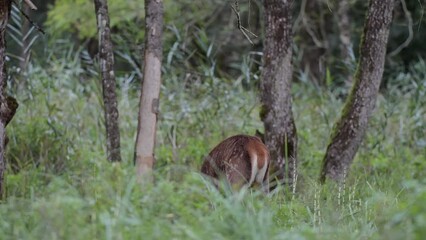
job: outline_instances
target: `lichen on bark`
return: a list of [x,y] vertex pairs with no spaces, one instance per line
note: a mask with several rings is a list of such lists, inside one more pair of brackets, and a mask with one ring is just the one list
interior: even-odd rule
[[95,9],[97,17],[99,45],[99,55],[102,84],[103,93],[104,113],[106,132],[107,159],[110,161],[121,161],[120,139],[119,122],[119,114],[117,104],[116,89],[116,85],[114,71],[114,62],[113,47],[111,39],[111,32],[109,24],[108,6],[106,0],[95,0]]
[[297,172],[297,141],[296,128],[293,117],[292,108],[291,87],[293,66],[292,65],[292,34],[291,11],[292,1],[264,0],[265,16],[265,33],[263,65],[261,88],[261,99],[262,105],[260,116],[265,128],[264,140],[270,152],[271,160],[270,172],[271,174],[271,180],[276,180],[278,184],[287,183],[293,186],[296,170]]

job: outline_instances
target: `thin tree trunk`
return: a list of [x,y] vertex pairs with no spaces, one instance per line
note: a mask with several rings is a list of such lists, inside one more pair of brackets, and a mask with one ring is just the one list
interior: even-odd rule
[[320,181],[323,182],[328,178],[333,180],[340,181],[344,179],[347,173],[366,131],[368,121],[374,109],[383,72],[390,25],[392,20],[392,13],[394,6],[394,0],[371,0],[369,6],[360,49],[360,58],[357,71],[354,78],[355,82],[350,94],[343,109],[341,118],[337,122],[331,137],[331,142],[328,147],[323,162],[323,167],[320,176]]
[[261,97],[262,105],[261,118],[264,124],[265,129],[264,140],[270,152],[271,162],[270,170],[271,176],[271,180],[277,180],[277,184],[281,184],[285,182],[287,177],[290,187],[294,184],[297,168],[297,141],[296,128],[293,117],[292,108],[291,87],[293,66],[292,68],[292,34],[291,9],[292,1],[274,0],[264,0],[265,16],[265,34],[263,67],[261,87]]
[[107,159],[110,161],[121,161],[120,144],[119,117],[119,113],[117,108],[116,85],[114,71],[114,63],[113,48],[111,40],[111,31],[109,25],[109,20],[107,0],[94,0],[98,27],[99,49],[100,66],[101,70],[103,93],[104,112],[106,129],[107,155]]
[[354,61],[353,50],[353,45],[352,45],[350,29],[351,29],[350,24],[349,9],[350,5],[348,0],[340,0],[338,3],[338,9],[337,13],[338,19],[338,23],[340,43],[340,48],[342,60],[345,66],[345,80],[347,85],[351,84],[353,79],[351,71],[351,65]]
[[144,71],[139,113],[138,128],[135,150],[135,162],[137,169],[137,175],[140,180],[152,182],[153,178],[152,174],[152,170],[154,163],[154,153],[156,129],[157,117],[159,110],[159,96],[161,81],[162,42],[163,12],[163,5],[162,0],[145,0],[146,21],[144,63]]
[[8,21],[10,14],[11,5],[11,1],[7,0],[0,2],[0,200],[4,197],[5,192],[4,187],[4,176],[6,168],[5,153],[6,141],[6,127],[13,117],[15,113],[18,106],[16,100],[12,97],[6,95],[7,76],[6,65],[5,67],[6,59],[6,44],[5,35]]

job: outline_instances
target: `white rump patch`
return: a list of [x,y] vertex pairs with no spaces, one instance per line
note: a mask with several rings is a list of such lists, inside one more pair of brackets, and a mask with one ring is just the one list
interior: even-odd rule
[[260,172],[259,170],[256,176],[256,182],[260,184],[263,183],[264,177],[265,177],[268,165],[268,162],[266,161],[264,161],[264,165],[263,166],[261,170],[260,168]]
[[250,154],[251,160],[251,168],[252,166],[251,172],[251,176],[248,185],[248,187],[252,186],[253,182],[254,182],[255,178],[257,179],[256,175],[258,174],[258,158],[257,154]]
[[264,164],[262,168],[260,169],[259,170],[258,161],[258,155],[256,154],[251,154],[251,164],[252,162],[251,176],[248,184],[246,185],[249,187],[251,187],[255,180],[257,183],[262,184],[265,177],[268,165],[268,161],[264,161]]

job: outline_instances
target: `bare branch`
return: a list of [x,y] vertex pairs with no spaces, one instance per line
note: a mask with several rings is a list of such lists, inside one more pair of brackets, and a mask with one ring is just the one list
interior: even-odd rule
[[[45,32],[42,28],[37,25],[37,23],[36,23],[30,19],[30,18],[22,9],[18,7],[19,10],[22,15],[28,20],[30,24],[40,32],[43,34],[45,34]],[[16,3],[17,2],[13,0],[13,3],[18,6],[20,6]],[[29,0],[25,0],[27,3],[27,1],[31,3],[31,1]],[[36,8],[32,10],[38,9]],[[32,9],[31,5],[30,8]],[[34,6],[35,8],[35,5]]]
[[31,10],[37,10],[38,9],[35,4],[30,1],[32,0],[24,0],[25,3],[29,6]]
[[238,1],[235,1],[235,8],[231,3],[231,7],[235,14],[236,14],[237,20],[237,27],[243,34],[248,41],[253,45],[254,45],[253,41],[251,39],[248,35],[247,33],[251,34],[254,38],[257,38],[258,36],[249,30],[242,26],[241,21],[240,13],[239,12]]
[[304,27],[305,25],[305,29],[306,31],[311,37],[313,41],[317,47],[324,47],[324,45],[321,41],[316,35],[310,26],[308,22],[308,18],[305,14],[305,10],[307,1],[305,0],[302,1],[301,12],[301,20]]
[[400,0],[402,5],[403,10],[408,23],[408,27],[407,25],[408,31],[408,36],[406,40],[399,46],[394,50],[388,54],[388,57],[393,57],[398,54],[405,48],[409,45],[413,38],[413,20],[410,12],[407,8],[405,0]]

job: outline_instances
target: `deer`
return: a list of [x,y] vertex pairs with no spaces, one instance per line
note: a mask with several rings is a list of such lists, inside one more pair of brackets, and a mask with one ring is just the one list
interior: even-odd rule
[[224,140],[212,149],[205,159],[201,168],[201,172],[211,178],[215,186],[218,187],[219,179],[224,179],[230,184],[231,188],[235,190],[257,186],[261,187],[263,191],[268,192],[269,190],[268,180],[269,168],[269,150],[261,140],[259,137],[247,135],[235,135]]

